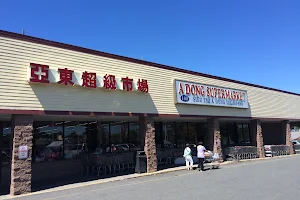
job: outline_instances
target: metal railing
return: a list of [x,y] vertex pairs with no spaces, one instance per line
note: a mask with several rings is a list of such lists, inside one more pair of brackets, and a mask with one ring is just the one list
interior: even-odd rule
[[235,160],[239,161],[240,160],[251,159],[258,158],[258,151],[257,147],[253,146],[235,146],[233,147],[229,147],[224,149],[225,157],[226,155],[227,160]]
[[290,154],[290,149],[288,145],[265,145],[264,148],[265,149],[265,153],[266,157],[272,157],[288,155]]

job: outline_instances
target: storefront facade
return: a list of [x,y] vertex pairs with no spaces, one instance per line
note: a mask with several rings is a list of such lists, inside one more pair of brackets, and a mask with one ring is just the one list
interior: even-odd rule
[[[133,170],[135,151],[145,150],[147,157],[147,172],[156,171],[160,164],[181,163],[182,149],[186,143],[197,144],[200,140],[210,149],[226,158],[225,149],[234,146],[257,146],[259,156],[264,157],[263,144],[280,144],[291,145],[289,125],[300,120],[300,95],[288,92],[171,67],[59,43],[3,31],[0,31],[0,88],[1,94],[0,115],[2,133],[0,137],[2,153],[1,163],[2,185],[10,185],[10,193],[14,195],[30,192],[32,183],[47,179],[50,171],[53,179],[65,176],[72,176],[80,174],[86,165],[82,165],[84,155],[92,155],[103,161],[93,167],[95,174],[110,173],[114,170]],[[117,166],[113,164],[116,157],[124,163]],[[110,163],[103,167],[100,163],[108,163],[109,159]],[[163,156],[171,152],[173,156]]]

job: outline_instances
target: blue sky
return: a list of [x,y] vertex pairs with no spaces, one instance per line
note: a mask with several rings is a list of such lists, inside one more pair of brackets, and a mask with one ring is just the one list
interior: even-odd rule
[[300,71],[300,0],[213,0],[209,1],[199,0],[192,0],[188,1],[178,0],[112,0],[108,1],[100,0],[80,1],[72,0],[32,1],[2,0],[0,8],[0,29],[21,33],[23,27],[27,35],[43,38],[136,58],[224,77],[300,93],[299,81]]

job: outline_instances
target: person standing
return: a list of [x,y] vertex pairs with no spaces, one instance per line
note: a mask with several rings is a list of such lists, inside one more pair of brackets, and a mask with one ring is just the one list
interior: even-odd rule
[[198,165],[199,171],[203,171],[204,170],[204,166],[203,163],[204,165],[204,160],[205,156],[204,153],[206,152],[206,148],[204,147],[202,142],[199,142],[197,148],[197,156],[199,160],[199,164]]
[[187,170],[192,170],[193,164],[192,152],[189,146],[189,144],[186,144],[186,148],[184,149],[184,153],[183,157],[185,158],[187,168],[189,169]]

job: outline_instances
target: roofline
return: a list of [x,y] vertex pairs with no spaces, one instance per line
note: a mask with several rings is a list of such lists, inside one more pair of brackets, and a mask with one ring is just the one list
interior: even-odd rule
[[0,37],[4,37],[23,41],[35,43],[53,47],[84,53],[99,56],[125,61],[138,64],[146,65],[163,69],[175,71],[184,73],[194,75],[225,81],[240,84],[269,90],[289,94],[300,96],[300,94],[269,87],[249,83],[231,79],[221,77],[202,73],[189,70],[182,69],[157,63],[146,61],[141,60],[133,58],[117,55],[86,48],[81,47],[63,43],[53,41],[35,37],[20,34],[6,31],[0,29]]

